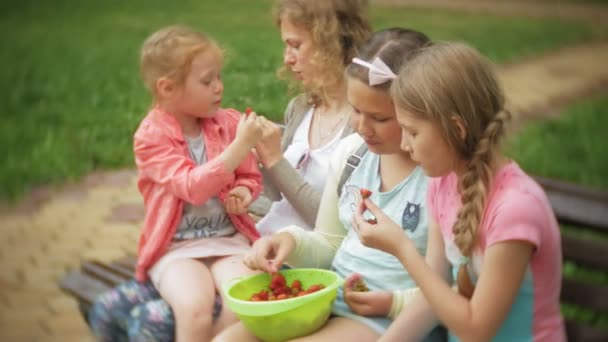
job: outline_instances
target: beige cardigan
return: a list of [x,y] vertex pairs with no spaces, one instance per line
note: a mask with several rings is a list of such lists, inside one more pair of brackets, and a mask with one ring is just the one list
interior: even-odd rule
[[[281,196],[285,197],[307,224],[314,226],[320,204],[322,192],[316,190],[308,183],[303,178],[298,171],[293,168],[285,158],[283,158],[271,168],[263,170],[265,188],[264,192],[267,197],[273,201],[281,200]],[[310,109],[312,105],[308,102],[306,94],[302,94],[293,98],[289,103],[284,114],[285,128],[282,138],[282,151],[284,152],[291,143],[293,139],[295,132],[304,119],[306,114]],[[342,138],[352,133],[354,129],[348,124],[344,130]]]

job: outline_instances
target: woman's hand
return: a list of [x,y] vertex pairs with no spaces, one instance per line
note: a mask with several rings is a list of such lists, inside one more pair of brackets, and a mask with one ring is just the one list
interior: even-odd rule
[[248,187],[242,186],[237,186],[229,191],[225,206],[227,214],[232,214],[239,215],[247,213],[249,204],[252,202],[253,198],[251,192]]
[[291,253],[296,246],[294,238],[288,233],[278,233],[271,236],[260,238],[254,243],[250,252],[245,255],[244,260],[245,265],[254,270],[259,270],[270,273],[278,272],[284,261]]
[[[353,226],[362,244],[368,247],[374,248],[396,256],[408,240],[407,236],[404,232],[403,228],[390,219],[384,212],[368,199],[364,199],[359,205],[358,209],[353,216]],[[376,218],[377,223],[368,223],[362,214],[367,210]]]
[[270,168],[283,158],[281,147],[281,130],[278,125],[260,116],[263,130],[262,137],[255,147],[259,160],[266,168]]

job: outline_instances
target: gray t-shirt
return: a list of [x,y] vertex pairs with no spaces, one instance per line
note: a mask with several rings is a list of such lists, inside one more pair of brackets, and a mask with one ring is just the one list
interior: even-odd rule
[[[219,200],[217,196],[213,196],[203,204],[199,205],[193,205],[185,202],[181,221],[173,237],[174,242],[175,241],[213,237],[229,236],[234,234],[236,230],[225,211],[225,209]],[[198,165],[204,164],[207,160],[203,135],[196,138],[186,137],[190,156]]]

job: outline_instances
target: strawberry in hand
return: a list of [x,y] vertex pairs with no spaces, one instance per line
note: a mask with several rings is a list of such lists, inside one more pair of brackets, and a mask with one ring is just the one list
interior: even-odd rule
[[377,219],[375,218],[370,218],[368,219],[365,220],[370,224],[373,225],[377,224]]
[[345,285],[346,289],[353,291],[360,292],[365,292],[369,291],[369,289],[366,285],[361,275],[357,273],[352,273],[345,281]]
[[368,198],[372,195],[372,191],[368,189],[364,188],[361,188],[360,191],[360,193],[363,199],[367,199]]
[[[362,198],[362,202],[366,199],[367,199],[371,196],[373,192],[371,190],[364,188],[360,188],[360,193]],[[368,223],[373,225],[377,224],[377,222],[376,218],[370,218],[366,220]]]

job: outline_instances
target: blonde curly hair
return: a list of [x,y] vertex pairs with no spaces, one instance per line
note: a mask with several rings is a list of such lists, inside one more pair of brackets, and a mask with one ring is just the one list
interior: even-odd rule
[[[273,12],[275,23],[280,27],[282,20],[287,19],[298,27],[310,32],[315,51],[310,61],[315,71],[315,77],[307,90],[311,103],[319,104],[327,101],[327,90],[344,82],[344,70],[356,53],[358,48],[371,34],[371,26],[365,13],[366,1],[356,0],[324,0],[320,1],[300,0],[278,0],[275,4]],[[279,78],[289,80],[291,91],[300,88],[300,84],[293,79],[286,67],[282,66],[277,73]]]
[[[493,175],[492,162],[499,148],[499,144],[505,133],[510,114],[504,107],[505,103],[504,95],[491,62],[485,58],[476,49],[461,43],[438,43],[417,51],[415,56],[405,65],[392,85],[391,92],[396,105],[407,110],[420,118],[436,122],[441,127],[443,139],[468,163],[468,168],[459,180],[459,190],[463,205],[459,211],[453,229],[455,241],[463,256],[471,256],[477,240],[478,228],[483,218],[483,214]],[[461,138],[460,131],[453,119],[455,115],[463,125],[466,132],[465,139]]]
[[212,51],[223,58],[223,52],[217,43],[205,34],[194,30],[188,27],[179,25],[173,25],[161,29],[151,34],[144,42],[140,54],[140,71],[146,87],[156,96],[156,84],[159,79],[164,77],[168,77],[178,84],[183,84],[190,70],[192,61],[197,54],[208,51]]

